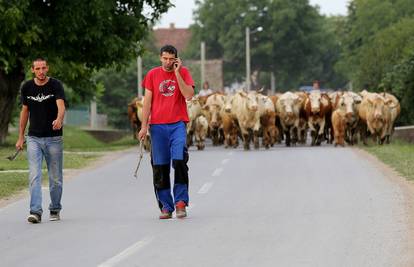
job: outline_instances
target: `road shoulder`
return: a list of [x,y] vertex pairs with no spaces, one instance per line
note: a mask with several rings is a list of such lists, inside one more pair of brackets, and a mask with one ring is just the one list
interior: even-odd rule
[[401,262],[403,267],[410,267],[414,266],[414,182],[408,180],[397,172],[392,168],[381,161],[373,155],[362,149],[358,148],[353,148],[353,151],[360,156],[366,159],[380,170],[382,174],[394,184],[398,185],[398,186],[403,194],[405,214],[406,218],[404,218],[407,223],[407,230],[405,244],[403,244],[404,249],[401,253]]

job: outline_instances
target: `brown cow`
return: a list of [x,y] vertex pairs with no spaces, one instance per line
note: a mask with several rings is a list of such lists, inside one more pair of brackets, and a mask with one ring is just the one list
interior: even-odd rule
[[383,93],[381,94],[386,100],[387,105],[390,110],[390,119],[389,126],[387,130],[386,141],[387,144],[391,143],[390,142],[391,137],[394,132],[394,125],[396,120],[400,114],[401,110],[401,107],[399,102],[397,98],[393,95],[389,93]]
[[208,122],[204,115],[201,115],[197,117],[194,122],[194,133],[196,144],[198,150],[203,150],[205,147],[204,141],[207,136],[208,126]]
[[359,109],[359,116],[361,120],[361,138],[366,146],[366,133],[367,129],[372,135],[375,142],[378,137],[378,144],[382,144],[385,140],[391,118],[391,113],[389,108],[387,105],[393,101],[391,100],[387,100],[379,94],[375,93],[365,93]]
[[[136,139],[138,138],[138,133],[141,127],[143,102],[144,98],[138,99],[140,98],[136,97],[128,104],[128,117],[129,119],[134,132],[133,134],[133,138]],[[149,133],[147,131],[147,135],[144,140],[144,148],[146,151],[150,151],[151,145],[151,139]]]
[[128,118],[130,122],[131,127],[133,131],[133,138],[136,139],[137,137],[136,133],[138,132],[141,127],[141,122],[138,118],[137,109],[137,104],[139,101],[138,97],[135,97],[133,100],[128,103],[128,108],[127,112],[128,114]]
[[276,127],[278,131],[278,135],[276,139],[275,143],[282,143],[280,142],[284,140],[283,130],[282,126],[280,122],[280,118],[277,111],[276,105],[278,98],[283,94],[279,93],[277,93],[274,95],[269,96],[269,97],[272,101],[274,105],[276,114],[275,123]]
[[359,121],[358,112],[359,103],[361,102],[362,98],[358,94],[351,92],[345,92],[336,94],[336,98],[333,107],[334,111],[332,114],[332,123],[335,141],[335,145],[340,145],[344,146],[344,140],[346,140],[349,144],[353,145],[356,139],[355,135]]
[[305,107],[306,102],[307,98],[307,94],[304,92],[295,92],[295,94],[299,96],[300,104],[299,122],[298,127],[298,142],[301,144],[306,144],[307,131],[308,127],[307,118]]
[[195,130],[195,120],[196,120],[198,116],[202,115],[202,107],[201,105],[198,97],[194,97],[190,100],[187,100],[186,102],[189,121],[186,126],[187,130],[187,146],[190,147],[193,143],[193,137]]
[[253,94],[248,94],[242,91],[238,91],[233,97],[232,102],[231,111],[237,118],[244,144],[244,149],[249,151],[250,147],[250,142],[252,138],[255,149],[259,149],[259,138],[260,120],[258,110],[258,104],[256,98]]
[[260,93],[256,93],[257,100],[259,109],[260,123],[262,130],[263,139],[262,140],[263,146],[267,149],[274,145],[279,135],[278,130],[275,123],[276,121],[276,113],[275,106],[270,97],[264,95]]
[[335,146],[340,145],[343,147],[345,145],[344,136],[345,138],[345,134],[346,120],[345,122],[346,115],[346,111],[343,109],[336,109],[332,114],[332,123],[334,135],[334,144]]
[[326,117],[328,116],[330,118],[332,110],[331,104],[329,98],[328,94],[323,94],[318,90],[312,90],[309,94],[306,100],[305,105],[305,110],[309,127],[311,131],[312,140],[311,144],[312,146],[316,145],[320,145],[325,134]]
[[224,139],[222,135],[222,119],[220,113],[224,105],[224,99],[225,99],[224,95],[217,93],[208,96],[206,103],[203,107],[203,112],[206,117],[208,121],[209,127],[209,132],[214,146],[216,146],[223,143]]
[[226,95],[225,98],[225,102],[220,114],[221,114],[224,139],[225,148],[232,147],[237,148],[239,144],[238,139],[238,127],[237,118],[231,111],[232,102],[233,98],[233,95]]

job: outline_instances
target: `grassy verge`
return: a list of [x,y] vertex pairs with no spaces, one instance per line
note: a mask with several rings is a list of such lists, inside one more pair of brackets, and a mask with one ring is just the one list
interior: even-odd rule
[[[129,136],[117,141],[109,143],[104,143],[94,138],[86,132],[74,127],[65,126],[64,131],[64,169],[79,169],[87,166],[104,154],[101,152],[107,152],[126,149],[138,143]],[[6,138],[6,144],[0,147],[0,171],[26,170],[28,169],[28,164],[25,150],[13,161],[6,160],[6,157],[14,153],[15,149],[14,145],[17,139],[17,133],[13,132]],[[2,173],[0,172],[0,199],[8,197],[27,187],[27,172],[8,172]],[[45,162],[42,167],[46,169]]]
[[393,168],[403,176],[410,180],[414,180],[414,145],[402,140],[395,139],[391,144],[379,146],[380,145],[373,145],[361,147],[365,150],[374,155],[379,159]]
[[27,187],[28,183],[27,173],[0,173],[0,199],[3,198],[10,196],[11,194],[19,191]]

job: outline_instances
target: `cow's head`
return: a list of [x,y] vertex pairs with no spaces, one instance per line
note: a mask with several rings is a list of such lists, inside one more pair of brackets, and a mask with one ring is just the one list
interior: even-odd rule
[[312,91],[309,95],[308,98],[310,102],[311,106],[311,112],[314,114],[318,114],[320,111],[320,105],[321,95],[320,91],[314,90],[316,91]]
[[290,119],[294,117],[294,106],[300,103],[300,99],[299,96],[290,92],[287,92],[281,96],[278,100],[282,108],[286,115],[286,117]]
[[237,93],[241,96],[240,97],[244,99],[245,106],[248,111],[256,112],[258,109],[258,105],[257,98],[255,94],[256,93],[247,93],[243,91]]
[[228,113],[231,113],[232,106],[233,100],[233,95],[227,95],[226,97],[225,95],[224,107],[224,111]]
[[342,99],[343,99],[342,106],[344,106],[346,114],[346,115],[348,118],[352,118],[356,113],[356,105],[360,103],[361,103],[362,99],[358,94],[351,92],[347,92],[343,94]]
[[375,95],[375,96],[366,98],[371,105],[373,109],[373,118],[376,120],[384,120],[384,115],[386,111],[385,110],[386,106],[386,102],[387,102],[384,98],[379,95]]

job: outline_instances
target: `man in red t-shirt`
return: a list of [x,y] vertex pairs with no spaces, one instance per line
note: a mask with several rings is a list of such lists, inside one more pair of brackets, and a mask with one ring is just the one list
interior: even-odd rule
[[[142,82],[142,86],[145,90],[142,124],[141,129],[138,135],[140,140],[143,140],[147,133],[148,129],[150,130],[152,146],[151,158],[151,162],[153,169],[153,177],[155,192],[161,212],[160,219],[167,219],[172,218],[172,214],[175,209],[177,218],[183,218],[187,216],[186,207],[189,203],[188,188],[188,152],[186,146],[186,124],[189,120],[185,100],[191,98],[194,94],[194,82],[188,69],[182,66],[182,62],[178,57],[176,48],[170,45],[164,45],[160,51],[160,56],[161,66],[151,69],[147,74]],[[174,197],[171,194],[170,175],[170,170],[171,160],[175,172],[173,193]]]

